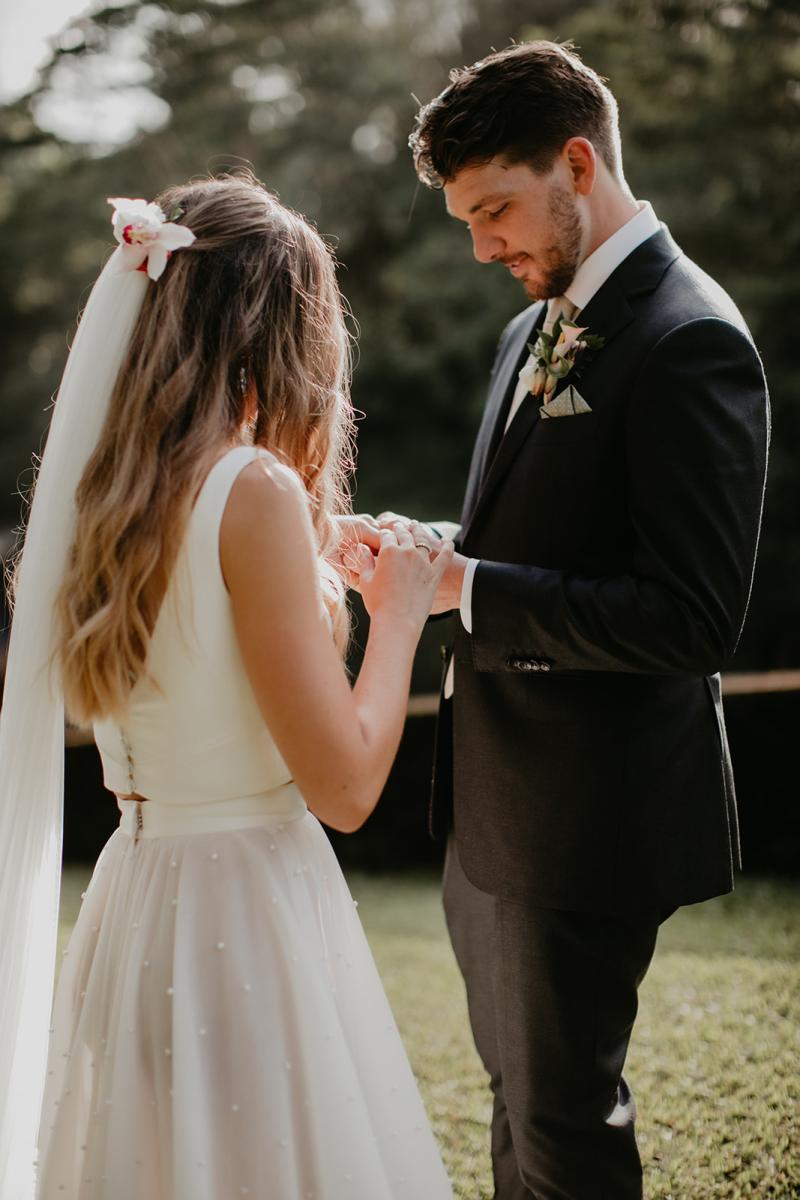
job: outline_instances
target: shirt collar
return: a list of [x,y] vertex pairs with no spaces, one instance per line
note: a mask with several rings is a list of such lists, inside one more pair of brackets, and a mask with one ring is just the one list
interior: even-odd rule
[[578,311],[584,308],[617,267],[641,244],[660,229],[659,221],[649,201],[639,201],[638,206],[639,211],[587,257],[580,265],[565,295],[576,307]]

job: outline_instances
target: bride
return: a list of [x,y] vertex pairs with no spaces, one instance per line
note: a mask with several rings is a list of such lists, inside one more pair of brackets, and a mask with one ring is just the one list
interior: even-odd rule
[[[201,1200],[444,1200],[452,1195],[418,1092],[344,879],[319,821],[346,832],[360,827],[377,802],[401,736],[414,649],[453,544],[431,554],[405,531],[369,530],[348,514],[345,487],[353,425],[348,396],[348,342],[331,255],[316,232],[249,176],[228,176],[168,189],[156,204],[113,199],[117,249],[95,284],[70,354],[39,475],[19,571],[0,746],[0,927],[4,949],[0,994],[0,1194],[8,1200]],[[100,855],[62,963],[48,1034],[59,873],[64,708],[73,720],[93,724],[107,786],[116,796],[122,820]],[[349,633],[338,545],[345,534],[371,621],[363,667],[352,686],[342,661]]]

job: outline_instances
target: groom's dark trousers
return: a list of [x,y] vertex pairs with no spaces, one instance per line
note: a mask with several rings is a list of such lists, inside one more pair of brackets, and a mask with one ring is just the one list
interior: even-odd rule
[[503,433],[516,379],[545,306],[535,305],[510,322],[500,341],[466,491],[458,549],[480,561],[472,585],[472,633],[454,619],[455,695],[440,704],[431,810],[432,832],[448,841],[444,896],[449,930],[466,983],[471,1023],[494,1093],[492,1152],[497,1200],[640,1200],[643,1180],[634,1134],[634,1103],[622,1073],[641,981],[652,957],[659,923],[677,907],[729,891],[739,856],[736,808],[717,672],[735,651],[749,599],[763,500],[769,425],[764,375],[745,324],[728,296],[686,258],[663,227],[617,268],[578,317],[604,344],[575,383],[591,411],[544,419],[529,394]]
[[637,988],[652,958],[659,921],[655,914],[614,915],[535,908],[487,895],[466,880],[453,839],[448,843],[444,882],[444,906],[453,947],[466,984],[470,1021],[478,1051],[491,1080],[493,1093],[492,1154],[496,1193],[503,1200],[530,1200],[531,1195],[552,1200],[624,1200],[641,1195],[641,1173],[634,1133],[635,1103],[621,1073],[637,1006]]

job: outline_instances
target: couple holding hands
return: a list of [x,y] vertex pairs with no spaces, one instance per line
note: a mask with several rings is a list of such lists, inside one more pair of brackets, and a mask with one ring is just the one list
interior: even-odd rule
[[[506,267],[531,301],[501,334],[458,525],[351,516],[345,496],[353,430],[347,337],[331,254],[315,231],[251,177],[225,177],[169,188],[155,204],[114,200],[117,249],[96,283],[70,354],[35,492],[17,584],[2,733],[4,1026],[0,1175],[8,1197],[180,1200],[445,1200],[451,1188],[350,896],[320,824],[355,830],[377,803],[401,737],[415,644],[430,613],[455,614],[442,680],[431,807],[432,833],[446,843],[444,905],[477,1046],[493,1089],[491,1145],[496,1200],[636,1200],[643,1195],[633,1096],[622,1074],[638,998],[662,922],[677,908],[730,890],[739,857],[735,800],[717,673],[735,650],[747,608],[761,519],[769,427],[766,387],[756,349],[734,302],[677,247],[649,203],[635,200],[623,176],[616,101],[607,86],[568,46],[530,41],[452,73],[450,85],[420,112],[410,142],[419,179],[442,190],[450,216],[465,224],[477,260]],[[63,712],[92,725],[121,821],[99,858],[62,966],[51,1020],[49,987],[33,987],[53,969]],[[347,586],[359,588],[372,621],[357,680],[346,675]]]

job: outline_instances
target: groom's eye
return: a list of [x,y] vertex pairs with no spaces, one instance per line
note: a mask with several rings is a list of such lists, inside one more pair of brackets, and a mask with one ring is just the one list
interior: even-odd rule
[[509,204],[505,203],[496,210],[486,210],[488,215],[490,219],[497,219],[507,208]]

